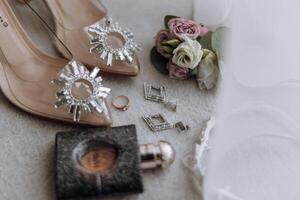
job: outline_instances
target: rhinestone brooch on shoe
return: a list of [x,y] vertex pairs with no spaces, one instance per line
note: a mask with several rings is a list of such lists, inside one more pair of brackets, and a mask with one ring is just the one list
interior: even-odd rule
[[79,122],[82,113],[88,113],[97,112],[99,113],[108,112],[105,102],[105,98],[110,94],[111,88],[103,87],[101,76],[97,76],[100,70],[97,66],[90,72],[85,66],[80,63],[76,61],[72,60],[59,72],[57,79],[51,81],[58,86],[58,90],[56,96],[57,101],[55,104],[55,108],[58,108],[62,106],[67,106],[69,109],[69,113],[73,115],[73,121]]
[[[90,49],[90,53],[94,53],[100,56],[101,59],[106,60],[107,66],[112,66],[114,60],[128,61],[128,62],[132,63],[134,59],[133,58],[135,52],[140,49],[139,45],[134,41],[134,36],[132,32],[123,29],[119,26],[118,22],[112,23],[112,19],[107,19],[105,25],[100,24],[100,22],[90,26],[88,29],[88,32],[91,38],[90,43],[91,47]],[[109,38],[109,37],[117,37],[123,41],[123,45],[116,47],[109,43]]]

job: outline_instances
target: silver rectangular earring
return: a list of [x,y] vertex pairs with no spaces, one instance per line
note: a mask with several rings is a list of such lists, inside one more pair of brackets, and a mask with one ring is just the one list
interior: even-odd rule
[[186,125],[182,122],[181,121],[174,124],[173,123],[169,123],[165,116],[164,115],[159,113],[160,114],[150,115],[144,116],[143,118],[146,123],[153,132],[159,132],[175,128],[180,132],[186,131],[189,130],[189,126]]
[[164,86],[156,86],[148,83],[144,83],[144,93],[145,99],[151,101],[164,104],[165,107],[175,112],[176,112],[177,108],[177,100],[168,100],[167,97],[166,90]]

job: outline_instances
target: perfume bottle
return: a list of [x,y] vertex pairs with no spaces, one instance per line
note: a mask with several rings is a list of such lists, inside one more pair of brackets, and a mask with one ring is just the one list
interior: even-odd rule
[[73,199],[87,197],[97,197],[120,194],[139,193],[143,193],[143,183],[141,173],[142,170],[147,170],[151,169],[164,168],[170,166],[173,162],[175,158],[175,152],[171,144],[165,141],[160,141],[156,144],[138,144],[136,130],[134,125],[109,128],[88,129],[57,133],[56,138],[56,193],[57,199]]

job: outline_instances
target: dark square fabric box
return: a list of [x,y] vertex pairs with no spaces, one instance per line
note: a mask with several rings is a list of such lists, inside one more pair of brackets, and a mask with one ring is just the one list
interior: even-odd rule
[[[84,129],[65,132],[57,132],[56,139],[56,189],[57,199],[62,199],[86,197],[95,197],[119,194],[132,193],[139,193],[143,192],[143,188],[142,179],[140,171],[140,161],[136,131],[135,125],[133,125],[111,128]],[[116,161],[113,167],[106,173],[94,175],[86,174],[79,170],[76,164],[76,154],[86,148],[93,148],[93,146],[100,145],[104,142],[113,145],[117,153]]]

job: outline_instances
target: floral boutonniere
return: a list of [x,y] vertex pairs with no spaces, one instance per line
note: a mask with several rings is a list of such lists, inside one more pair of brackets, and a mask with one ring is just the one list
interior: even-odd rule
[[172,16],[169,15],[165,17],[165,28],[158,32],[155,38],[155,46],[151,52],[151,61],[157,70],[164,74],[168,74],[170,78],[181,80],[184,80],[192,78],[196,78],[200,89],[211,89],[216,85],[219,73],[218,57],[221,50],[220,38],[225,28],[224,27],[220,28],[213,32],[203,25],[191,20],[180,17]]

